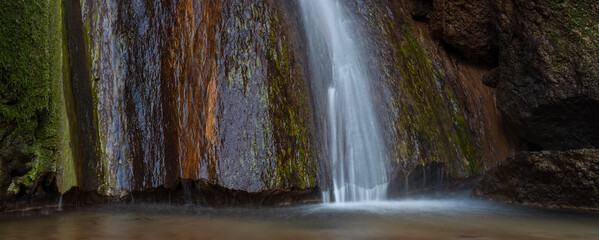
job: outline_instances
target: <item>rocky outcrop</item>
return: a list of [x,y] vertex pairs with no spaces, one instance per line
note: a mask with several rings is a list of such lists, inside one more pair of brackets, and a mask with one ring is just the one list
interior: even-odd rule
[[[461,0],[411,0],[409,7],[414,18],[424,23],[445,50],[455,58],[478,62],[487,67],[483,79],[470,78],[470,80],[481,81],[494,89],[493,95],[497,102],[497,107],[506,123],[504,128],[495,130],[513,137],[511,141],[518,149],[541,150],[561,150],[595,148],[599,146],[599,29],[599,8],[594,1],[554,1],[546,0],[536,1],[516,0],[484,1]],[[593,200],[597,201],[596,162],[596,151],[522,153],[509,158],[495,169],[491,170],[474,192],[475,195],[487,198],[532,205],[583,208],[597,208]]]
[[455,48],[467,58],[476,61],[483,61],[489,64],[494,64],[497,59],[497,54],[498,48],[496,39],[497,35],[495,27],[495,22],[496,10],[492,0],[463,0],[459,1],[433,0],[433,12],[430,24],[433,34],[451,47]]
[[[445,48],[448,44],[435,39],[431,27],[423,22],[434,22],[433,1],[413,1],[407,6],[401,1],[366,0],[368,1],[347,1],[349,7],[355,11],[358,27],[368,38],[360,45],[365,48],[364,55],[370,63],[370,71],[374,88],[373,92],[388,145],[393,175],[392,191],[401,191],[405,176],[412,178],[409,182],[433,182],[438,180],[425,181],[417,169],[425,165],[445,164],[446,175],[459,178],[479,174],[511,154],[514,147],[504,131],[504,125],[495,104],[495,90],[483,84],[482,79],[484,75],[491,68],[480,64],[473,64]],[[414,184],[414,189],[425,184]]]
[[[81,19],[70,25],[82,24],[86,46],[78,47],[89,60],[90,90],[93,97],[92,114],[76,113],[92,118],[89,131],[93,131],[89,141],[80,145],[91,146],[90,157],[78,157],[79,164],[62,164],[58,170],[60,177],[70,168],[78,169],[76,186],[86,190],[95,190],[104,195],[121,195],[129,192],[161,187],[173,187],[179,178],[198,180],[202,179],[226,188],[254,192],[296,187],[301,189],[315,187],[318,183],[318,150],[312,138],[316,132],[311,126],[312,118],[306,69],[302,64],[305,56],[298,32],[303,31],[292,1],[252,0],[235,1],[221,0],[207,1],[185,0],[172,2],[157,3],[140,1],[133,4],[116,1],[80,1]],[[70,186],[63,186],[61,192],[67,191]]]
[[446,48],[471,61],[483,62],[494,69],[487,74],[483,81],[489,86],[496,88],[497,96],[497,105],[510,125],[519,133],[519,138],[525,143],[522,147],[534,150],[557,149],[561,150],[586,148],[599,146],[599,126],[593,123],[599,122],[599,16],[599,10],[595,1],[555,1],[547,0],[537,1],[515,0],[487,1],[461,0],[436,0],[432,1],[412,0],[410,4],[412,15],[417,19],[424,21]]
[[472,195],[475,197],[511,203],[542,207],[588,209],[599,210],[599,150],[574,150],[562,152],[557,151],[549,152],[523,152],[512,156],[487,173],[472,191]]
[[[3,45],[0,73],[0,199],[9,189],[19,196],[33,194],[41,186],[64,193],[74,186],[103,195],[120,196],[149,189],[176,188],[181,177],[235,191],[259,193],[287,189],[317,189],[324,174],[320,173],[320,160],[326,158],[326,150],[318,137],[326,130],[321,107],[312,102],[302,22],[294,0],[231,0],[122,3],[118,1],[65,1],[64,12],[66,43],[60,44],[59,22],[23,35],[8,27],[1,30],[18,40]],[[413,0],[406,6],[403,1],[364,0],[344,1],[355,16],[355,25],[368,37],[360,43],[370,68],[379,115],[383,126],[394,180],[405,179],[425,189],[444,178],[445,174],[462,177],[480,174],[514,151],[514,142],[526,142],[531,149],[567,149],[599,146],[599,31],[598,6],[591,1],[459,0]],[[37,46],[64,46],[68,49],[28,49],[28,54],[16,55],[4,48],[18,41],[32,45],[25,35],[41,35],[42,31],[53,32]],[[29,62],[24,56],[44,56],[34,62],[60,63],[61,50],[69,67],[51,64],[50,69],[17,69],[15,62]],[[12,89],[7,88],[32,75],[38,81]],[[61,69],[68,70],[63,81],[51,81],[47,76],[59,76]],[[60,21],[57,4],[50,14],[39,14]],[[512,140],[506,126],[513,126],[519,140]],[[1,17],[2,22],[21,17],[13,14]],[[393,184],[399,192],[403,185]]]
[[[315,143],[317,131],[313,128],[303,41],[299,38],[303,29],[294,1],[253,0],[235,1],[221,0],[207,1],[189,0],[170,2],[138,1],[134,3],[115,1],[51,1],[45,4],[7,2],[0,4],[0,8],[12,13],[0,17],[2,35],[14,37],[1,39],[0,80],[0,200],[30,198],[38,192],[36,185],[50,175],[57,194],[62,194],[75,187],[84,192],[96,192],[101,195],[120,196],[157,188],[175,188],[180,178],[203,181],[225,189],[253,193],[291,189],[301,191],[318,187],[320,151]],[[26,12],[33,4],[40,12]]]
[[498,20],[498,40],[500,47],[499,67],[486,78],[489,85],[497,87],[499,107],[507,118],[522,134],[522,138],[529,142],[532,149],[573,149],[595,147],[599,146],[599,71],[599,8],[595,1],[557,1],[545,0],[541,1],[512,0],[508,1],[498,1],[497,5],[500,16]]

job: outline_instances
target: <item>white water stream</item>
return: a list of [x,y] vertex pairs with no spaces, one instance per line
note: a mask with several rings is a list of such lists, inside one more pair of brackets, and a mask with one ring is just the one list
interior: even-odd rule
[[351,16],[347,14],[341,2],[337,0],[301,0],[301,7],[308,40],[309,50],[308,55],[310,62],[312,78],[312,89],[318,88],[315,92],[319,100],[316,104],[321,104],[326,114],[326,140],[330,160],[328,168],[331,180],[328,187],[323,193],[324,202],[351,202],[376,201],[386,199],[388,182],[387,163],[384,144],[374,109],[368,73],[357,39],[361,37],[357,32],[351,31],[356,28],[352,25]]

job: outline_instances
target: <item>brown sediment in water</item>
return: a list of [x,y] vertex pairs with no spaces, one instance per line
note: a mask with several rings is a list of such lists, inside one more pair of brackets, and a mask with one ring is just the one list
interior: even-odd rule
[[597,239],[599,235],[596,227],[599,222],[598,214],[560,211],[542,211],[537,209],[523,208],[489,204],[478,201],[453,199],[408,200],[392,203],[341,206],[337,205],[323,205],[275,208],[215,208],[192,206],[173,206],[158,204],[136,205],[124,204],[86,209],[76,212],[52,213],[42,216],[20,217],[28,213],[17,213],[0,217],[0,230],[5,238],[14,239],[30,238],[35,239],[75,239],[92,237],[102,239],[187,239],[191,238],[224,239],[257,239],[261,240],[278,239]]

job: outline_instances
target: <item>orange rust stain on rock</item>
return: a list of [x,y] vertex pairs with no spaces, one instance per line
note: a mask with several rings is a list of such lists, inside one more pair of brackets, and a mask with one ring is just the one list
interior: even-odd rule
[[216,157],[214,152],[217,136],[215,113],[218,95],[217,82],[218,73],[217,68],[218,49],[216,48],[218,39],[217,31],[220,20],[220,0],[202,1],[187,0],[178,2],[175,12],[176,19],[172,30],[169,44],[172,50],[167,65],[172,72],[170,82],[172,107],[171,111],[174,112],[173,126],[176,131],[178,143],[178,156],[182,178],[191,179],[199,179],[202,168],[207,171],[209,180],[213,182],[216,181]]
[[445,51],[439,48],[438,43],[434,40],[426,24],[416,22],[416,27],[420,31],[420,35],[424,44],[434,56],[437,62],[441,62],[444,68],[449,81],[458,91],[456,97],[462,102],[465,109],[474,119],[470,120],[472,124],[470,127],[476,134],[477,138],[481,140],[484,151],[484,161],[487,167],[494,166],[517,150],[513,134],[506,130],[506,126],[496,105],[495,90],[483,84],[483,76],[491,70],[483,65],[461,60],[451,56]]

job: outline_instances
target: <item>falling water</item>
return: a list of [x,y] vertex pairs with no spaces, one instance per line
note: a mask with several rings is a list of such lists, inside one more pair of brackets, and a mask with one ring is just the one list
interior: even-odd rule
[[441,172],[440,183],[441,181],[440,186],[443,187],[444,181],[443,183],[444,179],[443,180],[444,176],[444,171],[443,167],[441,168]]
[[405,185],[404,183],[405,193],[408,194],[409,194],[409,173],[405,175]]
[[60,211],[62,211],[62,205],[63,195],[60,195],[59,199],[58,206],[57,210]]
[[423,167],[423,189],[426,189],[426,169],[427,168]]
[[373,100],[370,92],[369,77],[358,44],[359,33],[350,31],[355,28],[340,2],[336,0],[302,0],[301,5],[309,46],[309,56],[312,78],[311,86],[316,96],[316,103],[322,107],[326,117],[326,140],[330,161],[328,166],[330,173],[332,189],[323,192],[323,201],[348,202],[381,200],[386,198],[387,188],[386,156],[384,152],[383,142],[373,107]]

